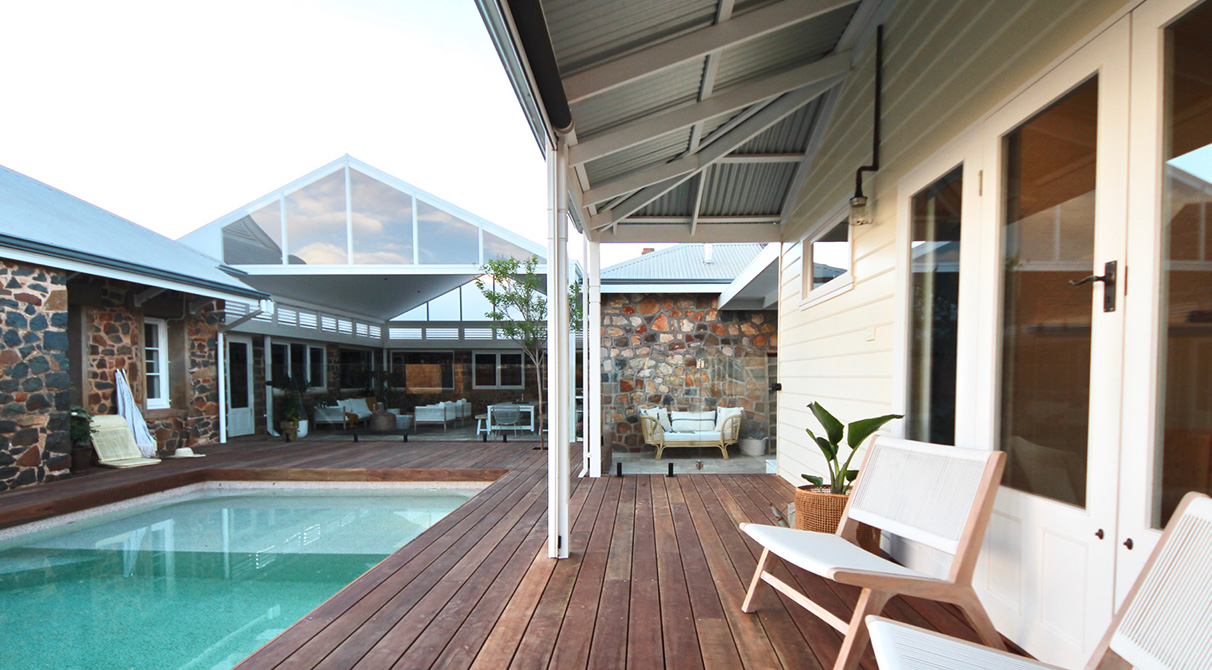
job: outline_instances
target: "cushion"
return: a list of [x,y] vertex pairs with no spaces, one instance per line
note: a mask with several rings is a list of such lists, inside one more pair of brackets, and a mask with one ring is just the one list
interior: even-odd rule
[[369,407],[365,398],[351,398],[344,401],[347,407],[346,411],[359,416],[363,416],[371,414]]
[[715,426],[715,430],[719,431],[723,429],[723,425],[726,419],[733,416],[741,416],[743,421],[744,409],[739,407],[721,407],[717,409],[717,416]]
[[680,412],[676,411],[672,412],[671,423],[671,427],[674,432],[687,433],[702,431],[711,431],[715,429],[715,411],[699,412]]
[[712,430],[707,431],[679,432],[673,432],[665,433],[664,438],[665,442],[674,441],[718,442],[720,439],[720,432]]
[[662,407],[652,407],[654,408],[643,409],[639,411],[643,414],[656,419],[661,426],[666,431],[672,430],[669,414],[667,409]]

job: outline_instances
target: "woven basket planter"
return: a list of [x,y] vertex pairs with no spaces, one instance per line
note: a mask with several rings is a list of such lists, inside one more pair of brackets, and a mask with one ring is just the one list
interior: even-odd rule
[[[795,524],[797,529],[826,533],[836,533],[848,500],[848,495],[830,493],[823,487],[797,487],[795,494]],[[857,535],[859,546],[872,553],[878,553],[880,544],[880,530],[865,524],[859,524]]]

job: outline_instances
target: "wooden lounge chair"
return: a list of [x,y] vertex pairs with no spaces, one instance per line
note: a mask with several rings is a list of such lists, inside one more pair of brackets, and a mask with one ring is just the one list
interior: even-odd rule
[[[1208,579],[1207,558],[1212,551],[1212,498],[1194,491],[1184,497],[1150,557],[1086,667],[1142,668],[1165,670],[1212,668],[1212,579]],[[868,619],[872,642],[881,670],[945,669],[1032,670],[1054,667],[875,616]]]
[[[903,594],[952,603],[961,609],[986,644],[1001,649],[1002,641],[970,584],[1005,462],[1004,453],[923,444],[880,437],[868,453],[835,535],[774,526],[741,523],[741,529],[764,548],[741,609],[752,613],[756,589],[764,581],[846,635],[834,670],[850,670],[857,667],[867,643],[866,616],[879,613],[892,596]],[[861,522],[953,555],[947,577],[938,578],[912,570],[859,548],[856,537]],[[852,619],[844,621],[765,569],[771,554],[818,576],[862,588]]]
[[90,418],[94,429],[93,443],[99,458],[99,465],[114,468],[129,468],[161,463],[160,459],[143,457],[127,422],[121,415],[101,415]]

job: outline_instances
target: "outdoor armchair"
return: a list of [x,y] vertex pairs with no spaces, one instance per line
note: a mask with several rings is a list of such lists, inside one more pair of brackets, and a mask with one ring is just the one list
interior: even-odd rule
[[[1212,579],[1208,579],[1207,558],[1212,551],[1212,498],[1194,491],[1185,496],[1120,609],[1086,667],[1128,667],[1168,670],[1212,668]],[[938,670],[979,668],[993,670],[1026,670],[1055,667],[875,616],[868,618],[872,642],[881,670]]]
[[[945,447],[880,437],[870,449],[835,534],[819,533],[789,528],[743,523],[740,529],[764,548],[741,609],[754,612],[754,596],[764,581],[845,635],[834,670],[850,670],[857,667],[868,640],[865,618],[880,612],[891,597],[901,594],[952,603],[961,609],[986,645],[1003,649],[1001,639],[970,584],[1005,462],[1005,452]],[[856,537],[860,522],[925,545],[953,556],[947,576],[940,579],[908,568],[859,548]],[[862,588],[853,616],[846,622],[765,569],[772,553],[787,563],[827,579]]]

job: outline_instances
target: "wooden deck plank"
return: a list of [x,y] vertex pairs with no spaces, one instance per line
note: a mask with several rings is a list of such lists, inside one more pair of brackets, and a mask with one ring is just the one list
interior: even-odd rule
[[[739,604],[760,551],[736,526],[741,521],[771,523],[770,505],[787,505],[794,487],[773,475],[647,475],[574,480],[570,508],[570,559],[558,561],[546,557],[546,452],[532,449],[533,443],[409,441],[366,437],[355,443],[352,438],[297,441],[240,440],[206,449],[206,459],[169,461],[153,468],[95,472],[76,479],[0,494],[0,528],[184,485],[218,479],[261,481],[491,481],[480,493],[310,613],[238,666],[240,670],[407,668],[479,669],[650,668],[807,668],[831,666],[840,646],[840,635],[805,611],[766,588],[754,615],[740,613]],[[974,640],[974,635],[957,610],[934,602],[897,598],[886,609],[891,616]],[[843,615],[853,603],[856,593],[777,562],[773,571]]]

